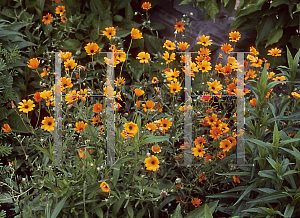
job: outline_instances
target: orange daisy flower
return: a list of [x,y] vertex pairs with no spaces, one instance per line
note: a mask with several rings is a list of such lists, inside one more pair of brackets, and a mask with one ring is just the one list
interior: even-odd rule
[[35,106],[35,104],[33,104],[33,101],[29,99],[27,102],[24,98],[22,101],[24,102],[19,102],[20,106],[17,107],[20,108],[19,110],[25,113],[27,113],[31,111],[32,111]]
[[158,144],[157,146],[153,145],[152,147],[152,151],[155,153],[160,153],[161,152],[161,148]]
[[197,146],[204,145],[206,143],[206,139],[204,137],[201,136],[197,137],[194,141],[195,145]]
[[44,129],[44,131],[50,131],[48,132],[53,131],[54,131],[55,121],[54,123],[54,119],[51,115],[51,117],[46,116],[48,117],[44,117],[43,121],[42,122],[43,126],[41,126],[41,129]]
[[217,94],[221,89],[222,91],[222,84],[220,84],[220,81],[215,80],[213,83],[209,82],[206,83],[209,85],[211,91],[215,93],[213,94]]
[[93,112],[98,113],[102,112],[103,107],[102,104],[98,103],[97,103],[93,105]]
[[221,48],[225,53],[231,53],[229,52],[233,51],[233,49],[231,45],[226,43],[227,44],[223,44]]
[[160,163],[157,157],[152,155],[152,157],[149,157],[144,160],[145,165],[147,170],[157,171],[155,170],[159,169],[159,163]]
[[125,122],[124,127],[126,131],[126,132],[134,136],[135,135],[138,133],[138,125],[132,122],[128,123],[126,123]]
[[30,62],[27,62],[27,66],[32,69],[37,69],[40,63],[40,62],[37,58],[33,58],[28,61]]
[[168,130],[172,125],[172,123],[170,119],[166,118],[163,118],[158,121],[158,122],[160,126],[160,129],[161,127],[163,131],[166,130]]
[[43,18],[42,22],[45,22],[43,23],[47,25],[50,24],[52,21],[53,23],[53,18],[51,14],[49,13],[46,14],[48,15],[43,16]]
[[9,124],[4,124],[4,126],[2,128],[3,131],[8,133],[11,132],[11,126],[10,128]]
[[162,58],[166,60],[166,64],[170,63],[171,62],[174,60],[175,60],[175,53],[172,53],[171,55],[166,51],[165,51],[162,57]]
[[212,40],[209,40],[210,36],[201,35],[203,36],[199,37],[198,37],[200,41],[201,42],[197,42],[197,44],[202,44],[200,45],[208,46],[212,44]]
[[34,98],[36,102],[38,102],[42,101],[42,97],[40,96],[40,92],[36,92],[34,95]]
[[233,179],[235,184],[240,183],[240,179],[238,179],[242,176],[233,176]]
[[273,49],[267,51],[270,52],[266,55],[277,56],[281,56],[281,53],[280,55],[281,51],[281,50],[277,48],[273,48],[275,49],[271,48]]
[[175,82],[171,81],[171,84],[167,84],[167,86],[170,88],[170,92],[174,94],[174,93],[178,92],[183,88],[181,87],[179,82]]
[[202,203],[202,201],[200,200],[201,199],[195,198],[191,200],[192,204],[196,207],[199,207]]
[[60,51],[59,56],[61,59],[66,60],[70,59],[72,55],[72,53],[70,52],[64,52]]
[[158,128],[156,124],[152,123],[149,123],[145,125],[147,129],[151,132],[153,132]]
[[212,69],[211,64],[211,63],[205,60],[204,60],[198,65],[199,69],[203,72],[201,73],[206,72]]
[[67,23],[66,22],[68,19],[64,16],[61,17],[61,22],[63,23]]
[[143,95],[144,93],[144,91],[142,89],[138,88],[137,87],[134,91],[136,96],[139,97]]
[[180,42],[178,44],[177,42],[179,49],[182,51],[184,51],[191,45],[186,42]]
[[77,62],[76,64],[74,59],[70,59],[66,61],[65,60],[64,65],[66,70],[69,71],[71,69],[73,69],[77,66]]
[[93,43],[89,43],[84,47],[86,51],[88,54],[89,55],[93,55],[99,53],[101,49],[99,47],[97,44],[92,42]]
[[210,131],[211,135],[210,136],[215,139],[217,139],[221,137],[222,136],[222,132],[220,128],[215,128],[211,130]]
[[106,193],[111,191],[110,190],[110,189],[107,183],[106,182],[102,182],[100,185],[101,190]]
[[147,51],[147,53],[143,52],[140,52],[136,58],[136,59],[140,59],[140,63],[149,63],[148,59],[149,60],[150,59],[150,55]]
[[155,107],[155,103],[152,101],[147,100],[146,103],[147,104],[143,104],[141,105],[145,108],[144,109],[145,112],[150,111],[154,111],[156,110],[152,108]]
[[105,33],[103,34],[109,38],[110,41],[112,37],[115,36],[116,32],[116,29],[113,27],[108,27],[104,29],[106,30],[101,32]]
[[81,122],[76,122],[75,126],[76,124],[76,128],[74,128],[75,131],[82,132],[84,131],[88,124],[83,122],[84,121],[79,121]]
[[229,35],[229,41],[236,42],[241,38],[241,34],[237,31],[233,31],[235,32],[230,32]]
[[65,6],[57,6],[56,9],[56,14],[60,14],[61,17],[63,14],[66,10],[65,11]]
[[147,2],[144,2],[142,5],[142,9],[147,10],[151,9],[151,3]]
[[176,44],[175,43],[170,41],[171,40],[166,40],[163,46],[165,48],[169,50],[175,50],[176,48]]
[[183,32],[183,30],[185,30],[184,24],[185,26],[184,22],[183,24],[181,20],[180,22],[176,22],[176,25],[173,27],[175,28],[177,32]]
[[131,33],[131,37],[134,39],[139,39],[143,38],[142,35],[142,33],[137,29],[132,28]]
[[257,102],[255,98],[254,98],[250,100],[250,104],[253,106],[256,106],[257,104]]
[[202,172],[199,176],[199,182],[201,182],[205,180],[207,176],[205,174],[204,176]]
[[222,159],[226,157],[226,152],[222,151],[219,153],[218,153],[217,157],[222,160]]
[[204,147],[205,146],[201,146],[197,145],[195,148],[194,146],[191,150],[194,152],[192,153],[195,157],[200,156],[198,157],[203,157],[203,155],[207,152],[203,151]]
[[228,152],[233,146],[233,145],[229,140],[225,139],[220,142],[220,146],[219,147],[223,149],[224,152]]
[[158,81],[157,77],[153,77],[151,82],[153,83],[151,84],[156,84],[159,80]]
[[47,68],[43,68],[43,72],[39,75],[42,77],[50,75],[49,74],[49,73]]

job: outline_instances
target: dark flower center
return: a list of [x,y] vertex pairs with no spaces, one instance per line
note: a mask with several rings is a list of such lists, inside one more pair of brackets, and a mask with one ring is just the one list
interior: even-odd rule
[[165,127],[167,127],[167,125],[165,124],[162,125]]
[[48,122],[48,125],[51,126],[52,124],[52,122]]
[[153,165],[155,165],[155,161],[154,160],[150,163]]
[[94,52],[93,48],[92,50],[90,50],[91,53],[95,53]]
[[176,88],[173,88],[173,91],[176,91]]
[[132,126],[129,126],[129,130],[132,130]]
[[27,109],[29,108],[28,105],[25,105],[24,108]]

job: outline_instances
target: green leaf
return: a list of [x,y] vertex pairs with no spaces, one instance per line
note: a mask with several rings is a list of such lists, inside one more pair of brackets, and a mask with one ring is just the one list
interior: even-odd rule
[[267,40],[270,34],[270,33],[275,26],[275,25],[277,22],[277,20],[275,16],[274,15],[270,16],[264,16],[261,21],[256,27],[257,33],[257,37],[255,42],[257,47],[259,43],[265,41],[263,40]]
[[286,46],[287,50],[287,55],[289,68],[292,69],[293,67],[293,63],[294,61],[290,51],[288,47],[289,46]]
[[290,204],[289,203],[286,207],[284,214],[285,217],[287,218],[291,218],[293,214],[294,211],[294,207],[296,206]]
[[275,176],[276,172],[275,170],[261,170],[263,171],[259,171],[258,174],[259,176],[272,179],[276,181],[277,180],[279,179]]
[[278,173],[279,171],[279,166],[272,158],[268,157],[266,158],[269,163],[270,163],[274,170],[275,169]]
[[205,6],[206,11],[207,9],[208,14],[213,20],[215,23],[215,17],[216,15],[219,11],[218,5],[216,1],[217,0],[209,0],[204,3],[206,3]]
[[194,1],[192,0],[182,0],[180,4],[178,5],[186,4],[188,4]]
[[7,193],[1,193],[0,196],[0,203],[13,203],[13,201],[11,195]]
[[62,44],[62,49],[65,50],[72,51],[76,51],[81,49],[81,42],[79,40],[75,39],[69,39],[65,40]]
[[44,154],[53,162],[54,162],[54,158],[53,154],[51,154],[48,152],[49,151],[35,144],[34,145]]
[[283,29],[281,28],[277,28],[279,29],[274,28],[274,30],[273,28],[269,34],[267,44],[266,42],[265,48],[269,45],[276,43],[280,40],[283,34]]
[[234,206],[238,204],[237,203],[241,201],[241,199],[242,201],[244,197],[252,191],[253,191],[254,187],[255,189],[256,187],[257,186],[259,182],[256,182],[252,184],[248,187],[247,188],[240,197],[235,203]]
[[121,29],[120,27],[119,31],[117,31],[116,35],[121,38],[123,38],[127,36],[132,32],[130,31],[125,29]]
[[212,214],[207,204],[205,204],[204,207],[205,214],[205,218],[213,218]]
[[289,153],[296,157],[297,160],[300,160],[300,153],[294,146],[290,146],[293,148],[293,151],[289,149],[280,147],[283,151],[284,150]]
[[[230,1],[227,0],[227,3],[225,7],[225,5],[224,6],[226,10],[229,14],[232,14],[233,10],[234,11],[236,3],[236,0],[228,0]],[[224,4],[225,4],[226,0],[225,2],[224,0]]]
[[137,214],[136,218],[142,218],[146,211],[148,207],[148,204],[145,204],[147,205],[143,207]]
[[131,218],[135,217],[134,216],[134,212],[132,207],[130,203],[129,203],[126,208],[129,216]]
[[170,138],[167,136],[160,136],[146,135],[144,140],[143,140],[139,142],[139,146],[147,144],[152,143],[162,142],[167,140]]
[[207,204],[203,205],[200,207],[199,207],[193,211],[192,211],[185,217],[188,218],[194,218],[198,217],[197,218],[205,215],[205,205],[207,205],[208,206],[211,213],[215,213],[214,212],[218,204],[219,200],[213,202],[211,202]]
[[228,6],[226,5],[231,1],[229,0],[224,0],[223,3],[224,3],[224,7]]
[[117,183],[119,178],[120,170],[120,166],[115,166],[113,169],[113,181],[114,187]]
[[265,0],[260,0],[256,1],[251,1],[251,3],[246,4],[242,9],[238,10],[235,16],[237,18],[241,18],[239,17],[245,16],[249,14],[254,13],[258,11],[261,11],[262,6],[265,2]]
[[51,216],[51,218],[56,218],[59,214],[65,203],[67,199],[65,196],[61,201],[59,201],[57,205],[55,207],[53,212]]
[[167,204],[173,201],[174,200],[180,196],[177,195],[170,195],[166,197],[160,205],[159,210],[160,210]]
[[45,0],[38,0],[37,5],[41,11],[43,11],[45,2]]
[[130,5],[131,0],[118,0],[116,4],[112,6],[115,7],[116,5],[116,11],[120,11],[118,10],[125,8],[129,3]]
[[125,11],[125,18],[129,20],[132,20],[134,13],[132,8],[129,2],[126,6]]
[[154,55],[155,54],[161,53],[162,55],[162,46],[161,39],[158,38],[154,36],[148,34],[144,34],[143,37],[145,41],[145,45],[147,49],[150,53]]
[[96,41],[100,36],[99,31],[97,29],[93,29],[90,34],[90,38],[92,41]]
[[283,191],[278,191],[276,192],[264,195],[261,197],[259,197],[255,199],[249,201],[248,203],[257,203],[262,202],[262,203],[278,201],[278,199],[287,197],[287,195],[283,193],[281,192]]
[[273,133],[273,145],[277,147],[278,147],[280,135],[278,131],[278,127],[276,121],[275,123]]
[[120,15],[115,15],[113,18],[113,20],[117,22],[121,22],[123,19],[124,18]]
[[172,218],[182,218],[181,210],[181,206],[182,205],[178,204],[172,216]]
[[289,1],[287,0],[275,0],[277,1],[272,1],[271,6],[270,4],[270,9],[272,7],[276,7],[283,4],[289,5]]
[[116,216],[120,209],[125,199],[120,199],[118,200],[114,203],[112,207],[113,209],[113,215],[115,215]]

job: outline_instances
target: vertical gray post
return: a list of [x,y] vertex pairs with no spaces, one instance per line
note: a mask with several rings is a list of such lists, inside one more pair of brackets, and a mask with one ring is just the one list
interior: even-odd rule
[[54,129],[54,149],[53,153],[54,157],[54,165],[57,166],[62,164],[62,115],[61,100],[62,102],[61,95],[61,59],[59,56],[59,52],[55,52],[55,96],[55,102],[54,117],[56,125]]
[[107,163],[110,167],[114,164],[115,160],[115,153],[114,149],[115,139],[115,127],[114,120],[115,122],[114,111],[114,104],[115,100],[114,95],[114,52],[110,52],[106,54],[108,59],[112,64],[107,63],[107,79],[106,83],[107,95],[106,101],[107,101],[106,111],[107,119]]
[[244,54],[248,53],[250,52],[237,52],[237,61],[239,66],[237,72],[237,162],[236,166],[253,166],[253,164],[245,164],[245,127],[244,129],[245,121],[245,112],[244,81]]
[[184,149],[184,165],[189,166],[187,165],[191,166],[193,158],[190,152],[191,151],[192,139],[192,110],[188,110],[191,106],[191,86],[192,88],[191,79],[191,52],[185,52],[185,89],[185,111],[186,111],[184,115],[184,143],[186,143],[190,145],[190,149]]

